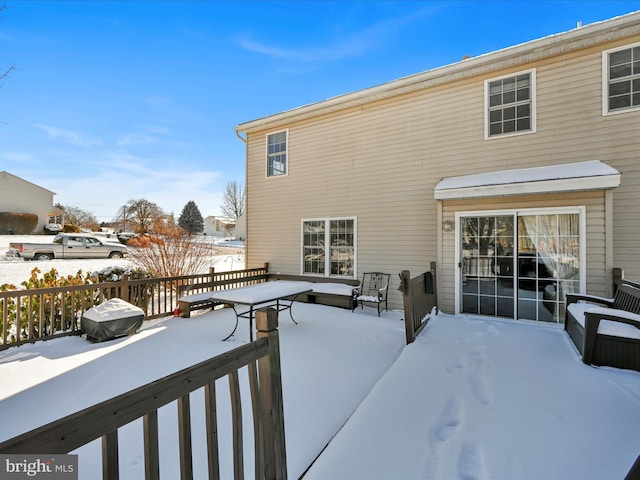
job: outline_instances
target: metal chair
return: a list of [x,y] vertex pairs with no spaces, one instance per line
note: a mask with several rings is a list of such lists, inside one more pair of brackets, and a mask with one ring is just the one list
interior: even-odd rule
[[387,298],[390,276],[389,274],[378,272],[363,273],[363,279],[359,286],[354,289],[354,299],[352,312],[359,305],[364,309],[364,303],[374,303],[377,305],[378,315],[379,316],[384,303],[384,310],[388,310]]

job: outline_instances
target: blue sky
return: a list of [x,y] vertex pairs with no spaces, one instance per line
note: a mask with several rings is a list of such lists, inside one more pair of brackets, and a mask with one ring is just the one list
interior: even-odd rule
[[284,1],[53,1],[7,0],[0,21],[0,70],[15,67],[0,89],[0,168],[57,193],[53,201],[86,209],[102,221],[109,221],[129,199],[146,198],[178,216],[189,199],[197,204],[203,216],[218,215],[224,187],[230,180],[244,184],[244,146],[232,130],[237,124],[458,61],[465,55],[474,56],[575,28],[577,21],[587,24],[640,10],[640,1],[395,1]]

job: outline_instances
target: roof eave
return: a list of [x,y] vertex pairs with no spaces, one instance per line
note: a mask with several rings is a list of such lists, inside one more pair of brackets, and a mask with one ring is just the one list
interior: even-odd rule
[[589,47],[638,34],[640,34],[640,11],[581,27],[486,54],[398,79],[373,87],[349,93],[237,125],[233,130],[246,133],[271,128],[387,98],[454,81],[472,77]]
[[505,196],[562,193],[577,191],[585,191],[613,189],[620,185],[620,174],[573,178],[526,182],[497,185],[488,185],[458,188],[434,190],[434,200],[450,200],[495,197]]

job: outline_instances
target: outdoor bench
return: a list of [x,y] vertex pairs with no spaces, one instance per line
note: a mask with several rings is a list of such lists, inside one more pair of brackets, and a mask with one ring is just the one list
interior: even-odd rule
[[[567,306],[565,316],[565,329],[571,339],[582,356],[582,361],[587,364],[615,367],[640,371],[640,288],[627,284],[619,285],[615,297],[610,299],[590,295],[574,294],[567,294]],[[588,303],[577,303],[581,301]]]
[[269,280],[285,280],[305,282],[310,283],[311,292],[304,293],[299,295],[295,300],[307,303],[327,305],[348,309],[353,309],[355,305],[354,290],[358,287],[359,283],[357,279],[340,279],[331,277],[327,278],[323,277],[314,277],[299,275],[269,274]]
[[[215,300],[211,297],[216,291],[237,287],[251,285],[263,282],[267,280],[269,276],[267,272],[268,263],[262,268],[256,268],[245,270],[241,272],[226,272],[211,274],[213,278],[208,282],[185,284],[178,286],[178,309],[180,317],[189,318],[191,311],[208,308],[213,308],[218,305],[224,304]],[[235,273],[244,274],[249,274],[240,276]],[[195,291],[197,293],[188,293]]]
[[[179,294],[181,295],[178,299],[179,316],[185,318],[190,318],[191,311],[209,308],[213,308],[220,303],[211,298],[213,284],[209,282],[205,283],[184,285],[179,288]],[[208,289],[208,291],[197,293],[186,293],[196,289],[204,289],[202,288]]]
[[[306,276],[300,275],[268,274],[267,281],[282,280],[302,282],[309,284],[310,292],[302,293],[296,297],[296,301],[339,307],[347,309],[354,309],[356,304],[354,297],[354,290],[360,285],[357,279],[344,279]],[[208,308],[212,308],[222,304],[212,298],[214,282],[183,285],[179,288],[178,308],[180,317],[189,318],[192,311]],[[194,290],[199,290],[198,293],[187,293]],[[222,282],[217,282],[214,286],[219,286]],[[204,289],[208,291],[199,292]]]

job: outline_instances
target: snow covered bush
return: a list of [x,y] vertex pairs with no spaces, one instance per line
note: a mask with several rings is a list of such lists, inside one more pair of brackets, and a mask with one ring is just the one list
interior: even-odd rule
[[[111,298],[122,294],[115,285],[100,289],[80,290],[31,295],[21,295],[19,302],[14,298],[0,299],[0,312],[7,308],[7,338],[12,342],[29,338],[29,333],[33,337],[40,337],[71,329],[74,323],[79,327],[79,322],[82,312],[98,304],[105,298]],[[33,268],[30,278],[20,283],[21,289],[11,284],[0,285],[0,291],[29,290],[96,284],[120,281],[125,273],[131,279],[152,278],[151,274],[139,268],[131,269],[115,268],[111,267],[101,271],[83,273],[81,269],[74,275],[59,276],[58,271],[54,268],[42,274],[39,268]],[[143,284],[130,286],[130,294],[131,302],[140,306],[145,305],[151,297],[150,287]],[[0,321],[0,337],[4,338],[4,325]]]

